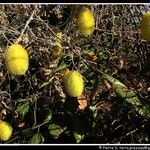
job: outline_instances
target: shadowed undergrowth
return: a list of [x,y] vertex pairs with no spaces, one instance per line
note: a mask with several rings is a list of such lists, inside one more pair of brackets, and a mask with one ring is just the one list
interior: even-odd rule
[[[149,126],[150,125],[149,118],[149,104],[150,85],[149,81],[150,73],[150,44],[141,38],[140,27],[141,16],[149,9],[147,5],[89,5],[88,7],[93,11],[96,23],[94,32],[91,37],[85,38],[77,29],[75,24],[76,18],[76,14],[80,8],[78,5],[73,6],[65,5],[0,5],[0,115],[1,119],[10,122],[14,130],[12,137],[7,143],[104,143],[149,143],[150,139]],[[29,69],[25,75],[14,79],[10,76],[6,70],[4,62],[4,53],[8,46],[18,41],[28,50],[30,60]],[[69,69],[76,69],[84,76],[85,87],[83,95],[78,98],[73,98],[66,95],[64,89],[62,82],[62,77],[60,69],[65,63]],[[141,102],[140,113],[136,106],[132,106],[133,98],[129,101],[120,94],[117,93],[114,85],[99,72],[101,71],[119,80],[119,84],[126,86],[126,90],[133,91],[137,98]],[[60,29],[63,34],[63,56],[55,60],[51,57],[53,47],[55,44],[56,34]],[[148,116],[143,116],[143,113]]]

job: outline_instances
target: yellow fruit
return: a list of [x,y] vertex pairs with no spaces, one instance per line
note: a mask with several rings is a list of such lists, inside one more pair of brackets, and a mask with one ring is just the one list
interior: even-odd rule
[[19,44],[14,44],[10,46],[6,52],[5,57],[5,61],[7,70],[11,73],[9,74],[16,75],[24,75],[28,69],[29,60],[27,51]]
[[4,121],[0,121],[0,140],[5,141],[9,140],[12,134],[13,130],[13,129],[10,124]]
[[87,8],[86,7],[82,7],[77,16],[77,26],[81,32],[82,32],[85,37],[86,37],[90,36],[93,32],[94,31],[95,21],[93,13]]
[[66,93],[70,96],[75,97],[81,96],[82,92],[83,92],[84,86],[82,75],[77,71],[73,71],[75,70],[71,71],[64,76],[63,80]]
[[62,36],[62,32],[58,32],[57,35],[58,38],[56,40],[56,46],[53,47],[52,56],[53,59],[56,59],[62,56],[63,54],[63,52],[61,42]]
[[58,46],[54,46],[56,47],[53,47],[52,56],[53,60],[54,59],[60,58],[63,54],[62,48]]
[[146,13],[145,13],[142,18],[141,25],[141,34],[142,38],[149,41],[150,39],[150,11]]
[[61,44],[62,36],[62,32],[59,32],[56,34],[58,38],[57,38],[56,42],[58,45]]
[[12,75],[24,75],[28,69],[28,61],[21,58],[17,58],[19,59],[15,59],[12,61],[8,61],[7,64],[7,68]]

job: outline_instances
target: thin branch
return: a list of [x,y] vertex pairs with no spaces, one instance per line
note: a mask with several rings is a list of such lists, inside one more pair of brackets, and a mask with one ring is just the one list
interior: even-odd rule
[[37,101],[35,102],[34,111],[34,123],[32,127],[32,128],[36,125],[37,121],[36,110],[37,112]]
[[54,31],[50,28],[48,24],[43,21],[37,14],[34,15],[48,28],[50,32],[62,42],[65,42],[63,40],[56,35]]
[[20,35],[16,41],[16,43],[19,43],[21,40],[23,35],[29,24],[33,19],[33,17],[36,11],[37,6],[35,6],[35,8],[30,17],[26,22],[26,23]]

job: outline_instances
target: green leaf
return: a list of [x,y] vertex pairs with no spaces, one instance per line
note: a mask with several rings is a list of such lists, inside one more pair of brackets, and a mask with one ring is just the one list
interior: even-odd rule
[[96,106],[89,106],[89,109],[93,112],[97,109]]
[[145,104],[142,108],[139,109],[139,114],[142,116],[150,118],[150,105],[149,104]]
[[115,90],[116,94],[118,94],[121,98],[125,100],[129,103],[130,103],[135,107],[142,106],[142,104],[136,95],[133,91],[128,89],[125,85],[118,80],[109,75],[102,72],[99,72],[103,75],[103,79],[104,78],[110,82],[113,86]]
[[85,135],[82,135],[76,132],[73,132],[76,142],[79,143],[84,139]]
[[118,86],[123,87],[127,87],[125,85],[118,80],[111,76],[107,74],[103,73],[103,77],[110,82],[112,83],[110,84],[112,84],[116,87],[120,87]]
[[66,63],[62,62],[64,63],[60,64],[61,65],[57,67],[55,71],[56,72],[57,72],[64,69],[68,67]]
[[49,110],[45,119],[44,122],[49,122],[52,118],[52,112],[53,111]]
[[29,102],[24,102],[26,103],[21,104],[23,103],[20,103],[16,110],[21,117],[24,117],[27,112],[28,112],[29,108]]
[[142,104],[141,102],[133,91],[128,89],[125,85],[118,80],[109,75],[104,73],[100,71],[99,72],[103,75],[103,79],[104,78],[110,82],[113,86],[115,90],[116,94],[118,94],[121,98],[125,100],[129,103],[133,105],[133,108],[134,106],[136,110],[141,116],[145,117],[150,118],[150,104]]
[[53,123],[54,124],[50,124],[48,127],[49,132],[52,136],[55,140],[56,139],[59,138],[60,134],[67,128],[61,128],[60,126]]
[[30,140],[31,144],[40,144],[44,142],[44,137],[39,133],[37,133],[33,135]]
[[115,88],[116,93],[118,94],[123,98],[131,98],[136,97],[136,94],[132,91],[127,89],[129,88],[125,87],[123,87],[119,86]]
[[92,112],[94,118],[96,118],[98,114],[98,110],[96,106],[90,106],[89,108]]
[[118,95],[124,99],[129,103],[130,103],[136,107],[141,106],[142,106],[142,104],[134,92],[130,90],[130,91],[126,88],[118,87],[117,86],[115,90]]
[[88,123],[85,117],[83,116],[78,117],[80,116],[76,116],[75,118],[74,116],[73,128],[72,128],[75,139],[77,143],[81,142],[81,140],[83,140],[85,136],[87,124]]

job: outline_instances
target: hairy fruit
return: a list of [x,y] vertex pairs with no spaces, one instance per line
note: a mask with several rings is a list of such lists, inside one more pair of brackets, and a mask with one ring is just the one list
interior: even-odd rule
[[71,71],[64,76],[63,80],[66,93],[70,96],[75,97],[81,96],[82,92],[83,92],[84,86],[82,75],[77,71],[71,70],[73,71]]
[[18,44],[15,44],[11,45],[8,49],[5,54],[5,59],[6,67],[10,74],[15,76],[16,75],[24,75],[28,69],[29,60],[27,51],[24,49],[22,45]]
[[87,37],[91,35],[92,35],[93,31],[94,31],[95,21],[93,13],[87,8],[86,7],[82,7],[77,16],[77,20],[76,22],[77,26],[81,32],[82,32],[85,37]]
[[141,34],[142,38],[149,41],[150,39],[150,11],[146,13],[142,16],[141,27]]
[[13,130],[13,129],[9,123],[4,121],[0,121],[0,139],[1,141],[5,141],[9,140],[12,134]]

